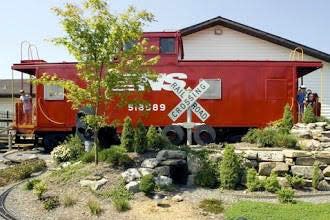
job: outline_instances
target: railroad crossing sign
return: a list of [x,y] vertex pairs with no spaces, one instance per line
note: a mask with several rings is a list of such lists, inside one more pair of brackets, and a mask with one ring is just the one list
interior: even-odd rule
[[171,84],[171,87],[173,91],[181,100],[181,102],[176,106],[173,109],[168,115],[169,117],[172,121],[176,121],[182,114],[190,108],[191,108],[192,112],[194,112],[198,118],[204,122],[210,116],[208,112],[198,103],[196,102],[200,97],[210,86],[206,81],[202,80],[192,91],[188,90],[189,89],[186,90],[178,84],[175,82]]

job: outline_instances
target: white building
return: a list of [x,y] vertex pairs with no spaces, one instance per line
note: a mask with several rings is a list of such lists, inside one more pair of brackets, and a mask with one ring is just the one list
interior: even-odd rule
[[[322,106],[321,115],[330,118],[330,54],[325,53],[320,51],[300,44],[251,27],[221,17],[217,17],[206,21],[180,30],[182,35],[184,54],[184,59],[191,60],[283,60],[295,60],[316,61],[322,61],[324,67],[309,74],[303,78],[303,83],[306,87],[319,94]],[[292,52],[297,48],[301,48],[295,53]],[[299,53],[302,49],[303,53]]]

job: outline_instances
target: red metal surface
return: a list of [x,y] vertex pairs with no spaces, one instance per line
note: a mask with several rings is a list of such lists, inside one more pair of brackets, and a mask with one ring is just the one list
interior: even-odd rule
[[[180,40],[178,33],[146,33],[145,36],[149,38],[150,42],[158,46],[160,36],[175,36],[177,40],[176,53],[162,55],[159,63],[153,67],[159,74],[183,73],[187,75],[187,79],[181,79],[187,83],[185,88],[189,87],[193,88],[198,84],[200,79],[221,79],[222,83],[221,91],[222,95],[221,99],[211,100],[201,100],[197,101],[212,115],[204,122],[214,127],[261,127],[272,121],[281,118],[284,106],[287,102],[292,108],[296,120],[297,118],[296,95],[298,79],[297,78],[323,66],[321,62],[281,61],[185,61],[177,60],[182,55]],[[171,91],[162,90],[144,93],[144,98],[159,108],[161,104],[166,106],[165,111],[152,111],[148,112],[129,111],[127,106],[120,108],[114,104],[103,108],[106,113],[109,122],[116,120],[122,121],[128,115],[135,121],[141,118],[145,125],[165,126],[171,124],[168,114],[181,100]],[[43,85],[38,85],[36,89],[36,118],[34,132],[45,131],[69,131],[75,126],[75,113],[67,101],[47,101],[43,99]],[[11,69],[22,71],[40,77],[43,73],[56,74],[60,77],[78,82],[75,66],[75,63],[55,63],[35,62],[31,63],[25,62],[21,64],[14,64]],[[185,113],[175,122],[183,122],[187,118]],[[170,80],[161,83],[160,87],[171,84]],[[197,117],[193,116],[193,122],[201,122]],[[154,56],[154,53],[149,53],[145,56]]]

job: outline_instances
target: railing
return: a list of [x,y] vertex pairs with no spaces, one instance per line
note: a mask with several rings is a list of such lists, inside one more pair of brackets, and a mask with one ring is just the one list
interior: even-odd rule
[[9,126],[9,125],[13,120],[13,113],[8,111],[0,111],[0,128],[5,128]]
[[25,112],[23,110],[23,106],[22,102],[19,102],[15,103],[15,109],[16,113],[15,122],[16,126],[30,126],[34,124],[34,120],[33,116],[35,111],[34,112],[34,108],[33,104],[32,107],[31,111]]

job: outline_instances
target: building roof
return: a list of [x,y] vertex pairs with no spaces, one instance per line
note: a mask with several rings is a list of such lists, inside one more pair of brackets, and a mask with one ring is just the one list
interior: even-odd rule
[[219,16],[214,18],[213,18],[197,24],[184,28],[180,30],[182,36],[190,35],[194,33],[214,26],[219,25],[241,32],[261,39],[274,43],[293,50],[298,47],[302,47],[304,54],[323,60],[330,63],[330,54],[312,48],[295,42],[275,35],[255,28],[233,21]]
[[[12,95],[12,80],[10,79],[0,79],[0,97],[11,97]],[[19,96],[19,92],[21,89],[21,80],[19,79],[14,79],[14,85],[13,83],[14,89],[14,93],[15,97]],[[23,89],[27,94],[30,90],[30,85],[29,80],[23,80]]]

